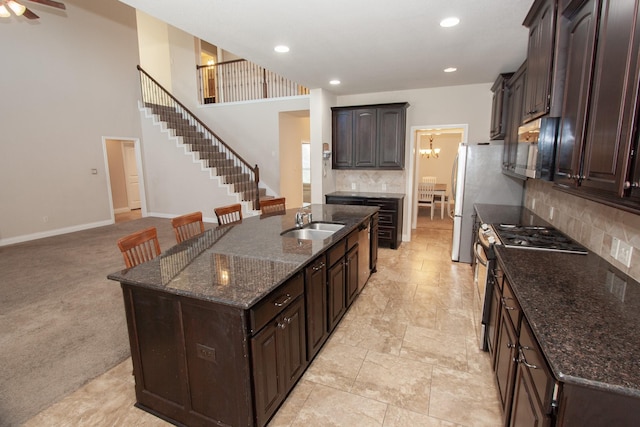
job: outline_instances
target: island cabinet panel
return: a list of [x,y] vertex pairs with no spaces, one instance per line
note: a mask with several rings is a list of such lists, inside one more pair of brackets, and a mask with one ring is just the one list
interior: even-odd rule
[[[332,265],[328,268],[327,275],[328,303],[328,325],[329,331],[334,331],[333,330],[339,322],[346,311],[345,268],[344,257],[341,257]],[[330,260],[330,254],[328,254],[326,259]],[[342,253],[344,256],[344,248],[342,248]]]
[[617,393],[613,390],[600,390],[575,384],[563,384],[556,424],[557,427],[594,426],[637,427],[640,419],[640,398]]
[[150,411],[186,425],[253,425],[254,421],[250,378],[249,353],[246,337],[246,321],[243,311],[229,307],[165,293],[122,284],[136,385],[137,405]]
[[257,425],[264,426],[285,398],[288,392],[303,373],[307,365],[304,298],[300,296],[255,336],[251,340],[256,413]]
[[327,317],[328,313],[327,302],[327,289],[326,280],[327,272],[325,256],[321,256],[315,260],[305,268],[305,290],[306,304],[307,326],[307,357],[309,361],[315,356],[329,336],[328,324]]
[[345,256],[345,260],[346,300],[346,307],[350,306],[357,296],[359,280],[359,272],[358,268],[359,262],[359,257],[358,244],[354,245]]

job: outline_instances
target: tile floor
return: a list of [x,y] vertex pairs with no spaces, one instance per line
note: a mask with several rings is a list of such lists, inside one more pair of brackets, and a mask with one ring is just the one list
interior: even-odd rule
[[[471,312],[472,296],[472,275],[470,265],[450,262],[451,220],[428,219],[428,211],[421,211],[417,228],[412,235],[412,241],[403,243],[398,250],[380,249],[378,269],[338,327],[269,424],[269,427],[300,426],[380,426],[387,427],[410,426],[500,426],[501,413],[488,355],[479,351]],[[135,399],[131,363],[128,359],[28,421],[24,426],[165,426],[169,424],[133,406]]]

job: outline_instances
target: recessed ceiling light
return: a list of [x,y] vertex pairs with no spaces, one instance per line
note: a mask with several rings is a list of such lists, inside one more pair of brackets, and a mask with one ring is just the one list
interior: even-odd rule
[[279,45],[275,47],[274,50],[279,53],[286,53],[290,50],[288,46],[283,45]]
[[457,71],[457,68],[453,67],[449,67],[449,68],[444,69],[444,72],[449,73]]
[[329,82],[332,85],[338,85],[342,82],[340,80],[334,79]]
[[443,27],[452,27],[458,25],[460,21],[459,18],[455,17],[449,17],[444,19],[440,22],[440,26]]

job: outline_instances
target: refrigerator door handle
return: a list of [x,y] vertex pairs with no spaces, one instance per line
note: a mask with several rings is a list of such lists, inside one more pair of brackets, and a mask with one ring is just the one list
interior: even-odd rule
[[456,178],[458,165],[459,153],[457,153],[453,164],[451,176],[451,181],[452,195],[454,202],[456,199]]

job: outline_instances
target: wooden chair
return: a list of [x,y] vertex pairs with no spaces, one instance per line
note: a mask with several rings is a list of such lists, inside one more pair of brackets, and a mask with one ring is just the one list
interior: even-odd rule
[[142,263],[149,261],[161,254],[161,250],[157,236],[157,231],[155,227],[151,227],[131,234],[121,238],[116,242],[124,258],[126,268],[130,268]]
[[175,234],[177,243],[181,243],[181,242],[204,232],[204,226],[202,218],[202,212],[194,212],[173,218],[171,221]]
[[426,206],[430,207],[431,220],[433,220],[434,211],[435,207],[434,198],[434,193],[436,181],[436,177],[423,177],[421,182],[418,185],[418,207],[422,206]]
[[279,198],[275,198],[262,200],[260,202],[260,207],[262,214],[266,214],[283,213],[286,211],[286,201],[284,197]]
[[217,219],[219,225],[226,225],[236,223],[242,221],[242,208],[241,204],[235,204],[216,208],[214,209]]

